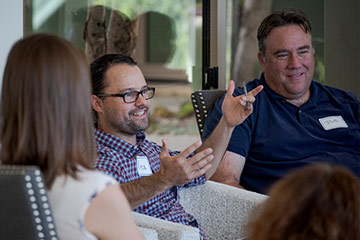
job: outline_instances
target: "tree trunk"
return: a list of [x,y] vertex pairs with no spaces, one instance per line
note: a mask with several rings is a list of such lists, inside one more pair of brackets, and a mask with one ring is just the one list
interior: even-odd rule
[[87,58],[88,62],[90,63],[95,59],[101,56],[106,53],[107,46],[106,33],[106,26],[105,22],[106,10],[103,6],[93,6],[89,7],[87,20],[85,24],[84,37],[85,43],[86,41],[85,47],[85,51]]
[[125,54],[134,58],[135,54],[136,38],[137,20],[131,20],[124,14],[118,11],[113,9],[111,12],[109,23],[109,28],[107,34],[107,53],[121,53]]
[[245,0],[243,7],[242,17],[241,22],[241,26],[237,48],[235,56],[233,63],[233,68],[232,76],[237,85],[241,87],[242,81],[250,81],[259,76],[259,67],[257,58],[258,48],[256,34],[257,36],[257,29],[261,22],[264,17],[265,17],[270,13],[272,5],[272,0]]

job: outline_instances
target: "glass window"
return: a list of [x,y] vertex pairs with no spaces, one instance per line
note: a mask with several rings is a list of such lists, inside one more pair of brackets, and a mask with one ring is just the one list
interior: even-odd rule
[[[199,137],[194,117],[190,101],[190,94],[195,89],[199,89],[201,85],[202,49],[202,0],[183,0],[179,1],[159,0],[91,0],[24,0],[24,36],[36,33],[45,33],[54,34],[67,39],[77,46],[85,51],[89,62],[106,53],[124,53],[133,57],[137,62],[150,86],[156,87],[156,94],[152,101],[151,127],[148,131],[162,135],[167,133],[174,134],[191,134],[196,141]],[[188,140],[183,142],[188,144],[192,141]]]
[[84,50],[89,56],[89,60],[108,52],[124,52],[133,56],[142,68],[147,79],[188,81],[192,83],[196,56],[201,34],[201,1],[185,0],[175,2],[164,0],[155,0],[151,1],[141,0],[124,0],[120,1],[108,0],[93,0],[89,7],[87,0],[24,0],[25,12],[25,35],[40,32],[55,34],[65,38]]

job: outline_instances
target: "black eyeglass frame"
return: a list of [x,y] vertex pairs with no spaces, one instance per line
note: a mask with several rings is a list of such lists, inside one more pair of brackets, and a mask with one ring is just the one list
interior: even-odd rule
[[[153,87],[148,87],[138,91],[135,90],[131,91],[121,94],[98,94],[95,96],[100,97],[122,97],[124,102],[127,103],[133,103],[137,101],[139,97],[140,93],[144,98],[146,100],[148,100],[154,97],[155,93],[155,88]],[[131,95],[136,92],[137,94],[135,100],[131,101],[127,101],[125,100],[125,96],[130,93],[131,93]],[[144,94],[145,92],[149,92],[152,93],[151,97],[145,97]]]

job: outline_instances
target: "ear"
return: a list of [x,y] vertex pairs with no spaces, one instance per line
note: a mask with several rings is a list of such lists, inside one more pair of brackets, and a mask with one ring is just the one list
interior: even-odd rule
[[103,112],[103,103],[101,99],[95,95],[91,95],[91,101],[92,107],[96,112],[101,113]]
[[265,70],[265,65],[264,67],[265,63],[265,60],[260,52],[258,52],[258,60],[261,66],[262,72],[266,71]]

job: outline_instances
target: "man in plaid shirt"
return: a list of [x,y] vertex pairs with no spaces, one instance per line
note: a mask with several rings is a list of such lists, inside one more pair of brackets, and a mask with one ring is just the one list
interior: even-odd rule
[[121,54],[107,54],[94,61],[91,65],[91,70],[93,85],[92,105],[97,119],[97,127],[95,131],[95,137],[98,145],[97,150],[99,155],[95,167],[116,178],[134,211],[155,217],[199,228],[202,238],[203,234],[198,222],[182,208],[179,202],[178,190],[184,187],[200,185],[210,178],[217,168],[225,151],[234,127],[243,122],[252,113],[252,103],[248,111],[246,102],[253,103],[257,94],[262,90],[262,85],[255,89],[246,96],[233,97],[234,82],[230,81],[228,90],[224,100],[223,109],[224,114],[217,127],[212,134],[203,144],[199,141],[192,144],[182,152],[171,152],[163,139],[162,147],[145,139],[145,131],[149,125],[149,119],[150,100],[154,95],[155,89],[148,86],[141,71],[132,58]]

